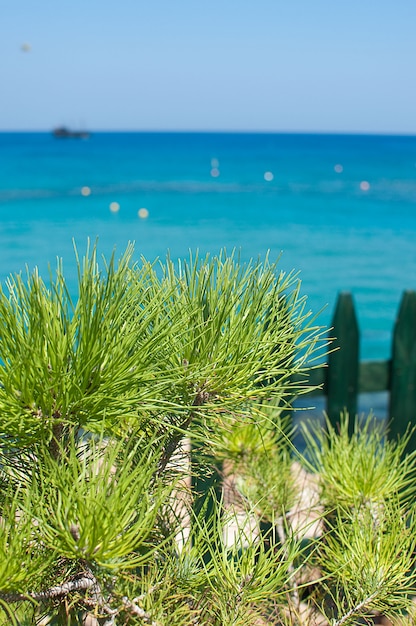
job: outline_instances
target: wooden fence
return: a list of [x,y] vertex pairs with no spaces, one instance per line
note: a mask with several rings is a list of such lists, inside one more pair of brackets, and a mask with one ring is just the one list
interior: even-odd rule
[[[328,364],[309,371],[309,384],[322,386],[322,390],[313,391],[310,395],[325,395],[327,403],[326,411],[331,422],[336,423],[339,419],[340,412],[346,409],[351,416],[357,414],[357,399],[359,393],[389,391],[388,424],[390,436],[402,434],[410,423],[416,424],[416,291],[404,291],[394,326],[391,358],[383,361],[359,361],[359,329],[352,295],[348,292],[339,294],[332,321],[330,336],[334,338],[331,344],[332,351],[328,356]],[[416,444],[416,434],[412,442]]]

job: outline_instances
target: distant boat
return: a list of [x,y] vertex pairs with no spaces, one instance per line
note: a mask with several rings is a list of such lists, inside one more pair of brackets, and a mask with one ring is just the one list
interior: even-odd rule
[[90,137],[90,133],[87,131],[73,131],[63,126],[55,128],[52,132],[55,138],[66,138],[87,139]]

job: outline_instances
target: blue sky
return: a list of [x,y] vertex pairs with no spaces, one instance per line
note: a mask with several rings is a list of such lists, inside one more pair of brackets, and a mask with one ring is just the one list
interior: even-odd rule
[[416,0],[207,0],[60,0],[0,0],[0,130],[47,130],[61,124],[95,130],[191,130],[373,132],[416,133]]

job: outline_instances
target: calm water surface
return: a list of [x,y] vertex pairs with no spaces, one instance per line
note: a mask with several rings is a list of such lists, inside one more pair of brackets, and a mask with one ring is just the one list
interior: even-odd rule
[[173,258],[186,256],[189,249],[216,254],[222,247],[240,249],[244,260],[270,252],[273,259],[281,255],[280,266],[286,270],[298,269],[313,312],[325,308],[319,318],[322,324],[329,324],[338,291],[351,290],[355,298],[362,338],[362,358],[389,358],[392,328],[403,289],[416,289],[416,137],[330,135],[153,133],[96,133],[87,140],[60,140],[47,133],[0,133],[0,279],[29,265],[38,265],[42,273],[61,256],[71,282],[75,285],[73,238],[82,252],[88,238],[99,238],[101,252],[109,254],[116,245],[121,254],[128,241],[135,241],[136,256],[164,257],[168,248]]

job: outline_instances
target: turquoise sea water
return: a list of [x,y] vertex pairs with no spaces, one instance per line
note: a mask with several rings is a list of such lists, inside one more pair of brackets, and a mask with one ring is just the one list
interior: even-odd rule
[[[186,256],[189,249],[215,253],[221,248],[239,248],[244,259],[270,253],[273,260],[281,253],[280,268],[298,270],[311,309],[316,312],[326,306],[319,319],[323,325],[329,323],[338,291],[351,290],[355,298],[362,339],[362,358],[387,358],[390,350],[391,331],[403,289],[416,289],[416,137],[278,134],[95,133],[87,140],[56,139],[49,133],[0,133],[0,281],[12,272],[36,265],[46,274],[48,263],[62,256],[70,280],[75,280],[72,238],[83,251],[88,237],[99,238],[101,252],[109,254],[115,245],[121,254],[128,241],[135,241],[136,256],[164,257],[168,248],[173,258]],[[137,216],[140,208],[149,211],[146,220]],[[119,211],[111,212],[110,203],[118,203]],[[82,196],[82,187],[89,187],[90,195]]]

